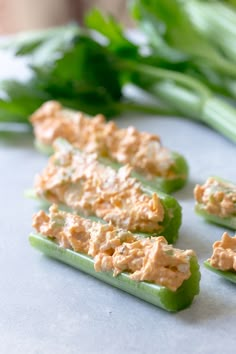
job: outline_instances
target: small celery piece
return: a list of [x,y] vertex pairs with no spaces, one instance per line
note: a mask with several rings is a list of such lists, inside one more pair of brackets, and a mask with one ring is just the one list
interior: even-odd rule
[[217,269],[214,267],[210,265],[209,261],[205,261],[204,264],[205,267],[209,270],[217,274],[234,283],[236,283],[236,272],[234,271],[224,271]]
[[[184,187],[186,183],[188,178],[189,170],[187,162],[185,158],[180,154],[176,152],[171,152],[171,156],[173,160],[173,164],[172,168],[173,176],[169,178],[160,176],[154,177],[153,179],[149,180],[145,178],[145,174],[141,174],[134,171],[130,174],[142,183],[157,189],[165,193],[171,193]],[[44,154],[49,155],[53,154],[53,149],[51,145],[47,145],[43,143],[36,139],[35,142],[35,146],[37,150]],[[100,158],[99,160],[103,163],[117,170],[117,169],[121,167],[122,165],[107,158]]]
[[[205,208],[204,204],[196,202],[195,208],[195,212],[199,215],[203,217],[208,221],[219,225],[227,227],[231,229],[236,230],[236,216],[222,217],[221,216],[209,213]],[[232,182],[226,180],[219,177],[214,176],[214,179],[220,182],[228,183],[232,186]]]
[[115,278],[111,272],[96,272],[94,269],[94,262],[89,256],[67,249],[61,248],[54,242],[48,238],[46,238],[39,234],[31,234],[29,237],[30,244],[34,247],[48,256],[61,261],[101,280],[107,283],[139,298],[163,309],[167,311],[174,312],[178,311],[190,306],[194,298],[199,292],[199,287],[200,275],[198,262],[196,257],[192,257],[190,263],[191,275],[189,279],[185,280],[179,289],[175,293],[165,287],[147,282],[138,282],[129,278],[128,274],[122,273]]

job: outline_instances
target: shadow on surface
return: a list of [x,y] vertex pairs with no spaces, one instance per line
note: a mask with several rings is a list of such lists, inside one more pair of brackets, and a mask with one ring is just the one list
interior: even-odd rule
[[178,200],[187,200],[194,199],[193,192],[195,185],[199,183],[200,182],[192,179],[189,179],[184,187],[178,191],[177,191],[172,195]]
[[[198,324],[204,322],[214,322],[215,319],[224,318],[230,317],[235,311],[235,305],[228,302],[217,292],[217,290],[213,292],[211,287],[210,291],[206,291],[206,289],[201,289],[199,296],[195,298],[191,308],[189,308],[181,312],[177,313],[177,317],[181,320],[189,324]],[[231,287],[236,289],[235,285],[230,283],[223,279],[219,279],[219,287],[229,286]]]

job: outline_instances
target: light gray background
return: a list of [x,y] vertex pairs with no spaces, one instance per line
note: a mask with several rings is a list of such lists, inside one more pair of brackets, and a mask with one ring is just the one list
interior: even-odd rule
[[[218,175],[236,182],[235,145],[207,127],[188,120],[173,118],[160,118],[153,116],[132,116],[128,115],[115,120],[121,128],[132,124],[139,129],[159,134],[162,138],[164,145],[185,155],[190,167],[190,178],[187,186],[175,194],[183,208],[183,221],[177,246],[181,248],[193,248],[198,255],[202,273],[201,292],[190,308],[175,314],[170,314],[59,262],[47,258],[29,246],[28,235],[31,230],[31,219],[38,206],[36,202],[24,198],[24,191],[33,185],[34,175],[42,169],[46,162],[46,158],[34,150],[32,134],[28,132],[0,134],[0,195],[1,199],[0,222],[0,354],[108,353],[236,353],[236,286],[203,268],[202,262],[211,255],[212,242],[220,238],[224,229],[207,223],[194,214],[193,188],[196,183],[202,183],[209,175]],[[14,67],[0,57],[2,76]]]

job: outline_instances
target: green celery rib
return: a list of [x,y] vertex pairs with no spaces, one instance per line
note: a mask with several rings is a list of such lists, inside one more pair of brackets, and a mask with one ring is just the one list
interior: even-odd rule
[[[236,216],[225,217],[221,217],[217,215],[211,214],[205,210],[204,205],[200,203],[196,203],[195,208],[195,212],[199,215],[203,217],[208,221],[218,225],[225,226],[233,230],[236,230]],[[233,183],[229,181],[224,179],[217,176],[213,176],[216,181],[232,184]]]
[[187,11],[187,7],[190,0],[171,0],[147,1],[134,1],[135,16],[141,24],[146,21],[153,22],[157,36],[159,35],[167,41],[169,45],[193,58],[194,61],[204,63],[211,66],[220,73],[236,77],[236,67],[234,63],[226,58],[201,32],[197,30],[192,20],[193,15],[189,16]]
[[219,2],[205,3],[198,0],[196,1],[186,1],[186,10],[189,15],[189,18],[194,25],[197,29],[199,31],[211,41],[215,43],[218,47],[222,49],[226,56],[235,63],[236,51],[236,13],[228,6]]
[[179,113],[169,107],[165,106],[152,105],[148,104],[133,102],[128,102],[122,101],[122,102],[114,104],[114,105],[117,109],[117,111],[122,113],[123,111],[124,113],[131,112],[136,112],[134,113],[140,112],[149,114],[153,114],[162,116],[166,116],[175,115]]
[[210,90],[203,84],[198,80],[192,77],[187,75],[180,72],[175,71],[152,66],[135,62],[134,61],[122,60],[120,64],[120,69],[128,70],[132,72],[140,73],[142,75],[146,75],[156,80],[164,80],[172,82],[176,82],[177,84],[187,88],[192,91],[197,93],[200,97],[205,98],[210,95]]
[[[151,180],[146,180],[145,175],[136,172],[132,172],[131,175],[142,183],[147,184],[158,190],[168,194],[178,190],[184,187],[186,183],[188,178],[189,170],[187,162],[185,158],[180,154],[176,152],[170,152],[174,162],[173,167],[173,171],[176,176],[169,178],[161,177],[156,177]],[[36,149],[42,153],[50,156],[53,152],[53,148],[49,145],[44,144],[36,139],[35,144]],[[108,165],[116,170],[122,166],[122,165],[111,160],[107,158],[100,158],[99,160],[106,165]]]
[[138,282],[131,279],[129,277],[126,273],[122,273],[115,278],[111,272],[96,272],[94,269],[94,262],[89,256],[67,249],[61,248],[53,241],[38,234],[30,234],[29,239],[31,245],[48,256],[61,261],[101,280],[128,293],[163,309],[167,311],[174,312],[178,311],[190,306],[194,298],[199,292],[199,287],[200,277],[199,266],[196,257],[192,257],[190,262],[191,276],[188,280],[185,280],[181,287],[174,292],[162,286],[160,286],[147,282]]
[[164,100],[165,102],[179,110],[183,114],[195,120],[201,121],[234,142],[236,142],[236,109],[231,105],[219,98],[212,96],[210,96],[203,98],[193,92],[189,92],[186,88],[179,86],[169,82],[162,82],[159,84],[154,85],[150,91],[153,94]]
[[[143,185],[153,189],[153,191],[150,190],[150,193],[157,192],[157,193],[161,192],[166,193],[171,193],[182,187],[186,184],[188,176],[188,165],[184,157],[176,152],[172,152],[172,157],[174,161],[174,165],[173,169],[177,177],[169,179],[164,177],[156,177],[150,180],[147,179],[144,174],[139,173],[135,171],[131,172],[131,176],[137,179]],[[99,158],[98,160],[103,164],[111,167],[117,171],[122,165],[119,163],[111,160],[107,158]]]
[[235,142],[236,142],[236,109],[220,99],[216,97],[210,97],[203,105],[201,116],[202,121],[204,122],[228,138]]
[[153,85],[150,89],[150,93],[156,96],[161,99],[165,102],[174,107],[180,112],[185,115],[193,119],[199,120],[201,119],[200,115],[202,104],[206,99],[202,100],[200,96],[189,90],[183,87],[172,82],[165,81],[161,81],[161,82]]
[[209,270],[217,274],[234,283],[236,283],[236,272],[232,271],[223,271],[215,268],[210,265],[209,261],[205,261],[204,264],[205,267]]
[[196,213],[201,216],[205,218],[208,221],[212,223],[227,227],[233,230],[236,230],[236,217],[222,217],[208,213],[204,208],[204,206],[200,204],[196,204],[195,209]]

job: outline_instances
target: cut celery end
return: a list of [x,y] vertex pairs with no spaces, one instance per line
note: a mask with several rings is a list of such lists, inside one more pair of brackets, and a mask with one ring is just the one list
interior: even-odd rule
[[115,278],[111,272],[96,272],[94,269],[94,262],[89,256],[67,249],[61,248],[53,241],[38,234],[31,234],[29,237],[30,244],[35,248],[42,252],[46,255],[61,261],[103,281],[126,292],[163,309],[167,311],[174,312],[181,310],[190,306],[194,298],[199,292],[199,287],[200,277],[199,266],[196,257],[191,257],[191,276],[187,281],[186,279],[178,290],[174,292],[162,286],[146,282],[138,282],[129,278],[128,274],[122,273]]

